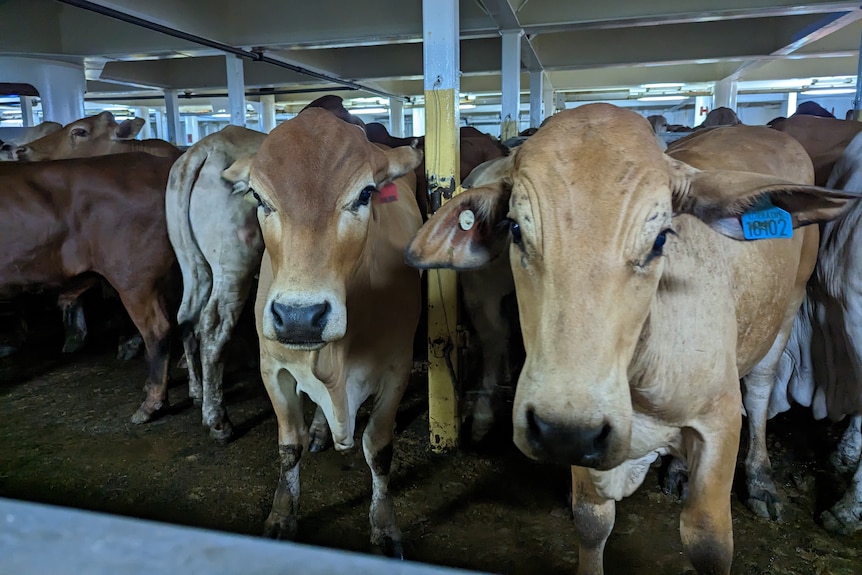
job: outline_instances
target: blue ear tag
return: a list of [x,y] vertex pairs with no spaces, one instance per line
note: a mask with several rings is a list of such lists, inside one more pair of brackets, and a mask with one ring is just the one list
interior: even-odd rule
[[743,235],[746,240],[751,240],[781,238],[791,238],[793,234],[793,223],[790,213],[772,204],[766,195],[763,199],[741,216]]

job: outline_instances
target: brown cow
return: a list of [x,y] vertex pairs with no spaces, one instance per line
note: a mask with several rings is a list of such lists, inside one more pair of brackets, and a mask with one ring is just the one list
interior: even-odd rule
[[772,120],[771,126],[775,129],[790,135],[802,144],[814,164],[815,174],[815,183],[820,186],[825,185],[836,163],[855,136],[862,131],[862,122],[800,114],[795,114],[788,118]]
[[178,148],[163,140],[151,139],[141,141],[132,139],[139,132],[145,121],[142,117],[126,120],[118,124],[111,113],[106,111],[94,116],[85,117],[68,124],[61,129],[17,149],[18,159],[24,161],[41,161],[46,160],[87,157],[128,152],[144,152],[154,155],[176,159],[182,153]]
[[791,239],[743,242],[739,215],[766,198],[788,212],[792,228],[838,216],[851,196],[809,186],[814,173],[804,150],[793,140],[765,127],[738,126],[707,131],[673,156],[661,153],[649,123],[637,113],[605,104],[590,104],[559,113],[509,157],[509,173],[499,182],[455,196],[425,224],[408,249],[407,260],[418,267],[476,268],[496,257],[501,233],[511,237],[509,251],[527,357],[518,383],[513,412],[514,442],[527,456],[571,465],[574,523],[579,539],[579,574],[603,573],[603,549],[614,524],[615,504],[638,488],[655,458],[667,452],[688,460],[691,481],[679,522],[684,549],[698,573],[729,574],[733,549],[730,498],[740,433],[740,377],[745,375],[746,392],[764,393],[764,416],[773,374],[816,257],[817,227],[795,231]]
[[17,149],[23,145],[31,142],[61,129],[63,126],[57,122],[47,121],[36,126],[28,128],[21,134],[12,139],[4,141],[0,141],[0,161],[18,161]]
[[329,424],[337,451],[353,448],[357,409],[369,396],[375,399],[361,443],[373,477],[370,517],[373,543],[383,545],[390,554],[401,555],[400,534],[395,521],[394,504],[388,489],[396,411],[407,384],[412,364],[412,342],[420,311],[420,275],[404,263],[403,250],[422,222],[414,197],[412,172],[421,160],[421,152],[413,147],[386,148],[369,143],[363,131],[322,110],[311,108],[279,126],[265,139],[253,161],[238,162],[224,173],[228,181],[247,182],[258,203],[257,214],[266,246],[255,307],[260,346],[261,374],[277,416],[281,473],[266,531],[271,537],[293,537],[296,531],[299,496],[299,459],[309,444],[309,434],[302,412],[302,391],[319,406]]
[[131,419],[136,423],[145,422],[167,403],[167,386],[170,322],[166,307],[167,283],[175,258],[168,239],[165,218],[165,190],[172,159],[137,153],[92,158],[33,163],[0,163],[0,245],[0,291],[8,293],[35,288],[63,288],[97,273],[118,292],[127,312],[144,338],[150,373],[146,383],[147,398]]

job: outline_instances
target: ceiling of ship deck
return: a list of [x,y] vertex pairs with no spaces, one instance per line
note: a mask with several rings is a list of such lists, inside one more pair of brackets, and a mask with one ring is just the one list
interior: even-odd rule
[[[727,78],[740,80],[740,89],[788,89],[775,81],[793,79],[792,86],[855,86],[862,22],[861,3],[811,0],[801,4],[782,0],[670,0],[602,2],[591,0],[460,0],[460,92],[493,101],[501,94],[501,30],[521,30],[522,94],[528,94],[530,72],[544,70],[546,81],[568,100],[622,99],[681,91],[688,94],[711,93],[713,83]],[[144,0],[96,0],[98,4],[181,31],[246,50],[259,50],[269,57],[396,95],[420,100],[423,93],[422,0]],[[59,57],[85,61],[89,97],[157,95],[169,87],[191,96],[224,93],[227,76],[222,52],[53,0],[0,0],[0,55]],[[337,86],[270,64],[245,60],[244,70],[246,90],[302,91],[276,95],[280,105],[302,105],[320,94],[307,90]],[[333,92],[348,98],[370,95],[348,89]]]

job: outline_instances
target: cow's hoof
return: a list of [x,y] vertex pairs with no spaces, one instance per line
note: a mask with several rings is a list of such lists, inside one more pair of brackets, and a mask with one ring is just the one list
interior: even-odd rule
[[233,435],[233,428],[229,419],[225,417],[222,422],[212,426],[209,429],[210,437],[218,443],[225,444],[229,442]]
[[149,422],[153,417],[153,413],[150,413],[141,408],[139,408],[131,418],[131,422],[135,424],[141,424]]
[[138,334],[133,336],[118,346],[118,350],[117,359],[126,361],[131,360],[140,355],[145,346],[141,335]]
[[269,538],[279,540],[292,540],[295,538],[298,528],[296,517],[288,517],[278,516],[271,513],[265,523],[263,536]]
[[401,541],[392,538],[388,536],[384,536],[380,546],[383,553],[388,557],[395,559],[404,560],[404,553]]
[[765,489],[751,492],[745,504],[758,516],[765,519],[770,519],[780,523],[782,519],[783,504],[775,493]]
[[854,513],[838,503],[832,509],[824,511],[820,517],[825,529],[830,532],[845,535],[850,535],[862,529],[862,519],[859,512]]
[[323,430],[317,429],[312,429],[310,433],[309,452],[314,453],[318,453],[326,450],[330,444],[331,435],[328,429],[324,428]]
[[62,349],[62,353],[74,353],[82,349],[84,345],[84,338],[76,335],[74,336],[70,336],[65,338],[64,345]]

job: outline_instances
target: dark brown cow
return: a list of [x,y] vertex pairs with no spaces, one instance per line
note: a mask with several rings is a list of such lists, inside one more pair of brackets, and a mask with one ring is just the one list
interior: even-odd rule
[[173,160],[140,153],[34,163],[0,163],[0,245],[0,294],[6,295],[30,289],[56,288],[62,290],[94,274],[104,277],[118,292],[125,308],[144,338],[149,366],[149,374],[145,388],[148,396],[131,420],[136,423],[146,422],[167,403],[167,385],[170,323],[166,305],[167,286],[175,257],[168,239],[165,217],[165,188]]
[[773,128],[788,134],[800,142],[811,158],[815,168],[815,185],[824,186],[828,180],[835,164],[854,137],[862,131],[862,122],[835,119],[802,114],[794,115],[788,118],[773,120],[770,124]]

